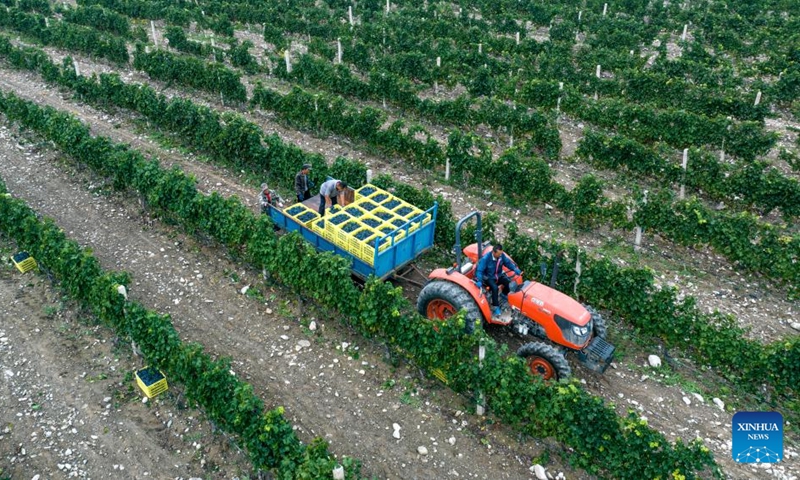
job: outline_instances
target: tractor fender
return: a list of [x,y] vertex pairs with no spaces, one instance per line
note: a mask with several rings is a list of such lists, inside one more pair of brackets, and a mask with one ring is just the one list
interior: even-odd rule
[[472,296],[483,316],[485,321],[487,321],[492,318],[491,311],[491,306],[489,298],[477,286],[470,278],[456,271],[448,272],[448,269],[440,268],[431,272],[429,276],[430,280],[436,279],[455,283],[460,286]]

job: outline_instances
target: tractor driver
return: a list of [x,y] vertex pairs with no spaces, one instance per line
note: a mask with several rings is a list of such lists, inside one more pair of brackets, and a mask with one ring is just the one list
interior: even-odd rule
[[505,292],[509,291],[510,278],[503,273],[503,266],[513,271],[518,275],[521,275],[521,271],[511,260],[508,256],[504,254],[502,244],[496,243],[491,251],[483,255],[479,261],[475,275],[475,282],[480,290],[484,281],[491,289],[492,299],[492,316],[499,316],[501,312],[498,296],[499,287],[498,284],[504,287]]

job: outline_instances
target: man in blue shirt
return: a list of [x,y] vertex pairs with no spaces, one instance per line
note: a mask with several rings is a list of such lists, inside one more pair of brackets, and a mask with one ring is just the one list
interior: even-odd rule
[[479,290],[485,282],[491,287],[492,301],[492,316],[499,316],[501,312],[498,296],[499,289],[498,284],[503,285],[506,292],[508,292],[510,280],[503,272],[503,266],[515,272],[518,275],[522,274],[520,270],[503,251],[502,244],[496,243],[491,251],[483,255],[478,263],[474,278]]

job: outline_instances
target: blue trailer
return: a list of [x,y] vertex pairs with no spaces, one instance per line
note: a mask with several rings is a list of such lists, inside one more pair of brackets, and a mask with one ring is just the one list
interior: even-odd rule
[[[292,206],[284,208],[273,206],[269,209],[269,216],[278,227],[287,232],[297,231],[318,250],[332,252],[350,261],[353,274],[357,277],[365,280],[372,275],[384,280],[399,274],[402,270],[411,265],[414,260],[433,246],[438,203],[434,203],[431,208],[384,236],[380,241],[389,243],[388,247],[380,249],[375,248],[372,265],[349,250],[324,237],[284,211]],[[340,197],[340,204],[346,205],[353,200],[353,190],[350,190]],[[316,196],[302,203],[316,211],[320,198]]]

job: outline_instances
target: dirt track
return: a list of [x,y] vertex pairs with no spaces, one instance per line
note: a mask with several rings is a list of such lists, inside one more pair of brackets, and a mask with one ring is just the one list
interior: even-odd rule
[[[54,164],[52,151],[20,143],[11,129],[2,128],[0,171],[12,193],[25,199],[33,208],[55,219],[71,237],[92,248],[106,268],[129,270],[135,276],[131,294],[149,307],[172,314],[183,339],[202,342],[209,353],[232,356],[236,372],[252,384],[268,405],[283,405],[304,440],[318,434],[331,442],[333,452],[357,457],[365,462],[365,473],[390,478],[441,478],[471,476],[475,478],[527,478],[530,459],[542,452],[542,445],[533,441],[520,446],[503,427],[487,427],[477,418],[456,413],[465,408],[462,400],[441,389],[423,390],[415,402],[399,388],[384,390],[384,383],[391,378],[409,385],[416,372],[394,371],[384,362],[381,348],[337,328],[334,323],[303,308],[303,301],[278,289],[274,300],[262,302],[239,293],[242,287],[259,283],[259,277],[222,257],[221,251],[201,245],[142,215],[137,204],[108,195],[101,183],[68,163]],[[637,409],[671,439],[703,437],[732,478],[774,478],[778,475],[735,465],[729,460],[730,412],[721,412],[706,395],[702,402],[680,386],[668,386],[645,378],[644,357],[626,359],[603,378],[586,377],[590,390],[618,403],[621,412],[628,407]],[[229,195],[234,193],[250,203],[255,192],[226,172],[163,149],[145,136],[133,134],[134,128],[124,116],[106,114],[72,102],[41,84],[34,76],[3,70],[0,86],[37,102],[70,111],[90,123],[94,132],[158,155],[168,163],[175,163],[198,176],[201,189]],[[788,330],[784,323],[767,323],[758,336],[774,338]],[[354,360],[335,349],[343,341],[361,346],[360,359]],[[312,318],[326,329],[312,334],[300,325]],[[391,424],[397,422],[403,427],[400,442],[391,438]],[[417,454],[417,446],[426,446],[431,453],[425,458]],[[584,478],[583,473],[564,470],[568,478]],[[457,203],[457,209],[467,211],[473,203]],[[310,340],[311,346],[297,348],[300,340]],[[753,305],[754,320],[762,310]]]

